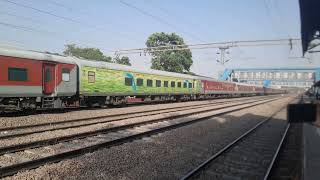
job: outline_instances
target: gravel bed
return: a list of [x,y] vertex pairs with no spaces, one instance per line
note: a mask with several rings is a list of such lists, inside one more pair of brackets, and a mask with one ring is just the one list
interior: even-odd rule
[[[87,120],[89,119],[83,120],[63,123],[57,124],[53,124],[41,126],[31,127],[30,128],[16,129],[5,131],[0,132],[0,135],[5,136],[11,134],[15,134],[31,132],[48,130],[52,131],[55,128],[65,128],[66,127],[75,128],[70,126],[87,126],[91,125],[95,123],[105,123],[106,121],[110,121],[126,119],[133,118],[139,116],[147,116],[177,111],[177,109],[167,109],[165,110],[154,111],[141,113],[134,114],[120,115],[116,117],[112,117],[98,118]],[[179,108],[179,111],[197,108],[199,109],[201,108],[208,107],[208,105],[200,105],[202,106],[187,107],[183,107]],[[227,103],[231,103],[233,102],[229,102]]]
[[240,135],[248,128],[264,118],[269,116],[292,99],[290,97],[280,100],[235,112],[231,113],[215,118],[179,128],[146,138],[107,149],[103,149],[83,156],[53,164],[43,166],[39,168],[19,173],[14,176],[5,179],[177,179],[207,158],[202,156],[208,152],[214,153],[229,141]]
[[[26,116],[8,117],[0,117],[0,128],[30,125],[41,123],[45,123],[56,122],[75,119],[82,118],[87,118],[101,116],[127,113],[140,111],[151,110],[157,110],[161,108],[178,107],[193,105],[205,104],[211,102],[222,102],[231,99],[215,99],[217,100],[195,101],[175,103],[171,103],[151,105],[141,105],[128,107],[118,108],[106,108],[98,109],[78,110],[74,110],[63,112],[57,113],[47,113],[31,115]],[[241,99],[239,98],[234,98],[234,100]],[[249,98],[241,98],[244,100]]]
[[284,109],[275,116],[269,121],[264,124],[251,134],[238,143],[228,151],[220,156],[209,164],[207,168],[198,174],[197,179],[226,179],[226,177],[241,179],[245,180],[246,179],[255,180],[263,179],[266,172],[270,164],[274,154],[280,142],[286,127],[286,123],[284,120],[286,117],[286,110]]
[[284,141],[281,148],[273,167],[268,179],[272,180],[283,179],[303,179],[302,174],[303,176],[302,170],[303,165],[301,159],[303,158],[302,139],[303,124],[301,123],[297,123],[295,124],[291,124],[287,136]]
[[[92,131],[107,128],[129,124],[148,121],[161,118],[184,114],[188,112],[197,112],[200,110],[198,109],[194,109],[192,110],[188,110],[176,112],[167,113],[155,115],[140,117],[127,119],[125,120],[112,122],[102,123],[86,126],[75,128],[66,129],[53,131],[50,131],[28,135],[21,137],[12,138],[8,139],[4,139],[0,141],[0,147],[8,146],[18,144],[31,142],[48,139],[75,134]],[[201,110],[210,109],[212,109],[212,107],[204,107],[206,108],[201,108]],[[214,107],[222,107],[226,105],[222,104]]]

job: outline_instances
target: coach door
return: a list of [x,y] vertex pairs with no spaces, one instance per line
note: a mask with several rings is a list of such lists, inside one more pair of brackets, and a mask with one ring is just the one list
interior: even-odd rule
[[201,93],[205,93],[205,82],[201,80]]
[[55,92],[55,80],[56,82],[55,75],[55,64],[50,64],[46,63],[44,64],[43,65],[43,92],[46,94],[51,94]]

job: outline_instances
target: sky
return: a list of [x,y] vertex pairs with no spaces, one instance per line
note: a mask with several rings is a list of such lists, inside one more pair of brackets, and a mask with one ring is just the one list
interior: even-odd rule
[[[148,37],[155,32],[176,33],[185,39],[186,44],[190,44],[247,40],[294,38],[300,38],[300,21],[298,0],[172,0],[76,0],[0,0],[0,44],[21,47],[27,49],[62,53],[66,44],[74,43],[83,47],[97,47],[107,55],[115,56],[112,51],[122,49],[143,48]],[[291,50],[289,45],[257,47],[239,47],[231,48],[227,57],[230,61],[223,66],[215,61],[219,58],[218,49],[192,50],[194,63],[191,68],[192,72],[206,76],[215,77],[226,68],[257,68],[302,67],[318,67],[320,63],[313,57],[309,61],[301,58],[301,47],[298,42]],[[149,68],[151,64],[149,55],[129,54],[133,66],[140,68]]]

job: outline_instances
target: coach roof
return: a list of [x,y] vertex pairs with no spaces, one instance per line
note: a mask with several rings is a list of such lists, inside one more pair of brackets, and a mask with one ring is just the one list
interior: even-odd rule
[[[188,79],[203,79],[202,77],[185,74],[155,70],[146,68],[144,69],[135,68],[130,66],[118,64],[99,61],[83,59],[78,58],[69,56],[56,55],[48,53],[28,50],[25,50],[17,48],[12,48],[4,47],[0,46],[0,55],[13,57],[30,59],[37,60],[43,60],[55,62],[65,63],[72,64],[76,64],[80,66],[88,66],[100,68],[106,68],[126,71],[142,73],[159,75],[175,77],[183,78]],[[211,78],[207,78],[205,79],[216,80],[212,78]]]

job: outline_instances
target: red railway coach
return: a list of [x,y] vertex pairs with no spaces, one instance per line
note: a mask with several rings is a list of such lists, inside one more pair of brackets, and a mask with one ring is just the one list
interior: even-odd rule
[[265,89],[261,86],[256,86],[241,84],[237,83],[236,90],[238,94],[256,94],[261,95],[265,93],[264,90]]
[[253,86],[238,84],[237,85],[237,91],[240,93],[242,93],[255,92],[255,90]]
[[203,80],[201,81],[203,89],[205,94],[230,94],[230,92],[234,92],[235,90],[235,84],[233,83],[225,82],[215,81]]
[[264,91],[263,87],[255,87],[255,92],[263,93]]
[[[62,106],[65,97],[69,97],[76,94],[77,90],[76,81],[71,81],[72,78],[76,80],[77,74],[76,69],[77,69],[75,64],[71,64],[53,61],[46,61],[40,60],[45,58],[38,57],[30,58],[30,56],[27,58],[10,56],[10,54],[1,53],[6,55],[0,55],[0,89],[1,99],[0,97],[1,104],[10,105],[23,109],[41,107],[52,108]],[[52,97],[57,97],[61,99],[60,103],[49,103],[54,101]]]
[[287,91],[282,89],[277,89],[269,88],[265,88],[264,92],[265,90],[265,94],[282,94],[287,93]]

